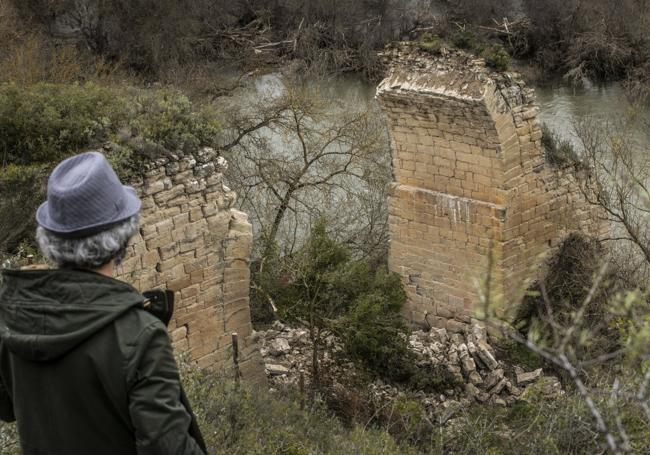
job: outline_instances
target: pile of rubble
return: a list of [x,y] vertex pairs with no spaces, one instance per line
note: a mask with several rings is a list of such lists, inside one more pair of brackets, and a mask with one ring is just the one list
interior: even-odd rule
[[[433,328],[429,332],[415,331],[409,337],[409,347],[416,355],[418,366],[434,371],[444,368],[452,375],[458,386],[438,394],[416,393],[416,397],[428,408],[446,408],[456,405],[468,405],[474,402],[505,406],[511,405],[518,400],[526,399],[528,387],[535,384],[542,394],[549,396],[563,393],[559,381],[554,376],[543,376],[542,368],[527,372],[515,365],[509,365],[497,359],[495,351],[489,342],[485,329],[478,325],[473,325],[464,333],[448,334],[446,330]],[[311,344],[308,331],[301,329],[293,329],[277,321],[270,330],[256,333],[271,386],[275,388],[296,386],[303,381],[309,381],[311,360]],[[340,349],[336,339],[331,336],[324,340],[329,349],[324,350],[321,364],[343,384],[356,374],[354,366],[330,355]],[[392,399],[404,393],[398,388],[377,380],[368,387],[378,399]]]
[[[504,406],[512,404],[521,397],[526,387],[540,379],[543,372],[541,368],[528,372],[515,365],[507,365],[497,359],[495,351],[489,343],[485,329],[478,325],[472,325],[464,334],[456,333],[449,335],[445,329],[432,328],[430,332],[417,331],[412,334],[409,340],[409,346],[417,354],[419,366],[443,366],[452,374],[458,384],[464,384],[463,391],[466,397],[481,403],[488,403]],[[552,382],[556,391],[561,392],[560,382],[555,378],[547,377],[544,382]]]
[[[294,329],[276,320],[269,330],[254,333],[253,338],[258,343],[265,365],[265,370],[271,386],[279,388],[297,385],[301,380],[301,375],[305,381],[310,381],[312,358],[312,344],[307,330],[298,328]],[[341,379],[354,373],[354,365],[350,362],[341,362],[341,357],[334,354],[341,352],[341,345],[334,336],[330,335],[322,339],[323,348],[319,357],[322,370],[333,376]]]

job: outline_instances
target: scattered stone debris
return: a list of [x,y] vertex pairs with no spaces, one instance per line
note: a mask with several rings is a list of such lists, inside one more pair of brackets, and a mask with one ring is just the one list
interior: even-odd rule
[[515,368],[517,383],[518,385],[522,385],[529,384],[535,381],[541,377],[542,373],[542,369],[540,368],[528,373],[525,372],[519,368]]
[[268,375],[273,376],[285,375],[289,373],[289,368],[286,367],[282,365],[272,364],[266,364],[265,366],[266,372],[267,370]]
[[[543,375],[542,368],[527,372],[518,366],[507,365],[497,359],[495,351],[489,342],[485,329],[479,325],[468,326],[466,332],[449,334],[445,329],[432,328],[429,332],[413,331],[409,339],[409,347],[416,355],[417,363],[419,367],[446,368],[460,386],[440,393],[411,392],[428,410],[432,410],[442,423],[450,419],[457,409],[469,406],[473,403],[483,403],[498,406],[509,406],[518,401],[540,393],[544,396],[556,396],[564,393],[557,378]],[[294,329],[276,321],[270,329],[255,334],[265,363],[270,385],[275,389],[290,387],[299,387],[300,383],[308,383],[310,379],[311,353],[311,344],[308,331],[300,328]],[[340,386],[356,374],[352,362],[344,362],[330,354],[340,351],[340,345],[336,337],[330,336],[324,339],[328,349],[324,350],[321,365],[333,377],[337,378]],[[378,400],[391,400],[403,395],[405,391],[376,379],[369,387],[370,393]],[[527,391],[531,388],[540,389],[539,392]]]

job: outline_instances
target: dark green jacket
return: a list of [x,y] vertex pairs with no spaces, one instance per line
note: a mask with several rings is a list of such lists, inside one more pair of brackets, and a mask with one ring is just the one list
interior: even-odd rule
[[72,270],[32,270],[28,271],[5,271],[0,293],[0,419],[7,421],[17,420],[23,455],[128,455],[133,454],[162,455],[203,454],[189,433],[190,415],[180,401],[179,375],[165,325],[142,308],[144,297],[128,284],[91,272]]

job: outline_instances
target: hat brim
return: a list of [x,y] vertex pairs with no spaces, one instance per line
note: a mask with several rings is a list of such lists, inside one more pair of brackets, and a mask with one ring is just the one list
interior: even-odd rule
[[81,238],[96,234],[105,230],[139,213],[141,206],[141,201],[137,195],[136,190],[130,186],[123,185],[125,200],[122,210],[109,219],[94,224],[82,226],[63,226],[52,219],[49,209],[49,204],[47,200],[38,207],[36,214],[36,221],[42,227],[62,237],[71,238]]

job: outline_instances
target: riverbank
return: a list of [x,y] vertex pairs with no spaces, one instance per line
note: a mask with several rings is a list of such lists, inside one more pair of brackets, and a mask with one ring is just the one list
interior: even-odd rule
[[77,7],[40,1],[22,2],[10,0],[0,5],[0,38],[6,45],[0,52],[0,74],[4,80],[26,83],[47,80],[59,82],[98,75],[136,78],[143,81],[198,88],[206,97],[227,93],[227,87],[213,84],[224,68],[236,68],[243,74],[260,71],[267,67],[298,63],[303,74],[328,75],[350,72],[359,73],[373,82],[381,79],[384,69],[379,54],[388,43],[405,40],[423,42],[432,49],[448,46],[471,50],[504,69],[512,58],[524,62],[529,79],[545,80],[559,76],[571,83],[621,80],[634,98],[644,98],[650,79],[650,40],[644,32],[650,23],[650,9],[648,3],[625,0],[614,6],[606,0],[558,2],[479,0],[459,0],[453,5],[441,0],[432,2],[384,0],[367,4],[350,0],[281,3],[262,0],[253,6],[245,2],[220,0],[217,5],[203,6],[181,2],[160,2],[154,15],[146,4],[117,8],[117,0],[98,4],[82,0]]

